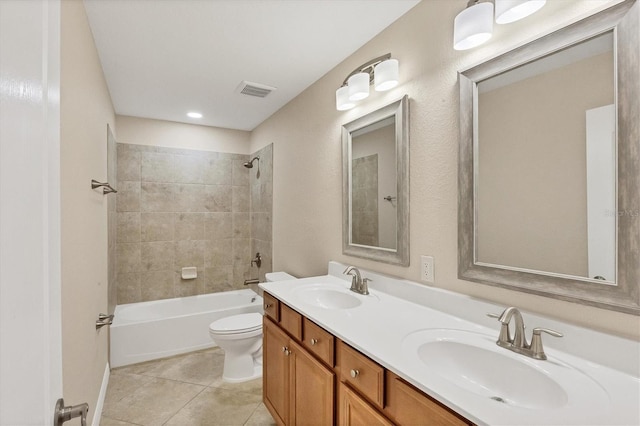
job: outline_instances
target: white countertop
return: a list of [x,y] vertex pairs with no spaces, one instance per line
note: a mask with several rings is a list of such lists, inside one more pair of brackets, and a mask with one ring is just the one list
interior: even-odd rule
[[[585,387],[577,383],[566,385],[567,401],[553,408],[541,408],[517,406],[495,401],[462,388],[439,375],[420,361],[413,350],[407,350],[408,335],[427,329],[442,329],[463,330],[497,338],[500,324],[475,312],[478,322],[451,315],[439,305],[451,304],[451,308],[500,313],[500,307],[477,301],[463,295],[418,285],[407,288],[406,281],[378,275],[361,270],[363,277],[374,276],[374,281],[369,288],[371,295],[365,296],[350,292],[362,302],[359,306],[347,309],[326,309],[307,303],[299,297],[300,289],[316,284],[327,288],[348,289],[351,283],[344,278],[331,275],[259,284],[261,288],[380,364],[395,373],[426,393],[477,424],[542,425],[611,425],[615,424],[640,425],[640,380],[636,375],[598,363],[552,347],[551,336],[543,336],[548,361],[533,360],[501,348],[500,354],[547,370],[551,378],[556,371],[573,371],[592,384],[595,392],[585,392]],[[596,332],[591,336],[588,330],[566,325],[562,332],[577,330],[574,334],[597,345],[600,337],[610,350],[606,353],[616,353],[610,347],[619,343],[622,350],[635,352],[637,343],[616,337],[608,337]],[[425,305],[424,298],[439,296],[439,301],[432,301],[440,310]],[[527,314],[522,313],[528,329],[549,324],[529,323]],[[344,266],[333,262],[329,269],[334,272]],[[377,290],[375,281],[379,281],[383,291]],[[508,379],[517,381],[523,378],[513,377]],[[491,374],[502,374],[499,370]],[[398,290],[393,292],[394,283]],[[485,324],[495,324],[492,328]]]

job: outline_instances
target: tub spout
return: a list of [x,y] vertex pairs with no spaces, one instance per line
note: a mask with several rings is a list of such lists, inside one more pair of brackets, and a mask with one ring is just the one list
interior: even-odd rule
[[244,285],[259,284],[260,282],[258,278],[254,278],[252,279],[248,279],[244,280]]

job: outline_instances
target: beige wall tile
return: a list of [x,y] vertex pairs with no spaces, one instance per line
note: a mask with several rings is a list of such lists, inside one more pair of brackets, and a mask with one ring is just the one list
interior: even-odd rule
[[173,157],[171,154],[164,153],[150,152],[143,151],[141,154],[141,181],[146,182],[175,182],[175,175]]
[[118,181],[116,200],[116,208],[118,212],[135,211],[140,211],[140,182],[130,181]]
[[[140,244],[141,248],[141,270],[146,271],[174,270],[173,266],[175,255],[174,243],[171,241],[166,242],[144,242]],[[172,274],[171,275],[171,281],[173,281]]]
[[151,213],[141,213],[141,242],[173,241],[174,237],[174,213],[161,213],[153,212]]
[[234,289],[234,271],[232,265],[220,265],[213,267],[207,267],[205,270],[205,292],[208,293],[227,291]]
[[117,212],[117,234],[116,241],[120,243],[133,242],[140,242],[140,212]]
[[203,154],[198,154],[198,151],[193,151],[193,153],[189,155],[173,155],[173,168],[175,180],[174,181],[178,183],[185,183],[200,184],[204,183],[204,168],[206,159]]
[[175,233],[173,238],[177,241],[184,240],[202,240],[206,239],[205,228],[205,213],[175,213],[174,220]]
[[205,241],[194,241],[187,240],[183,241],[175,241],[175,262],[174,266],[175,270],[179,270],[184,267],[193,267],[204,268],[204,259]]
[[233,217],[231,212],[212,212],[205,214],[205,239],[210,240],[215,240],[219,239],[232,238],[233,234]]
[[250,251],[251,246],[250,239],[246,238],[233,238],[233,263],[236,264],[250,263],[251,259],[253,259],[253,255]]
[[122,304],[138,302],[141,300],[141,287],[140,274],[139,272],[123,273],[122,272],[117,275],[117,303]]
[[206,267],[210,267],[233,264],[233,239],[228,238],[226,239],[207,240],[205,243],[205,247],[204,258]]
[[232,186],[226,185],[205,185],[205,200],[204,207],[207,212],[232,212]]
[[117,273],[136,272],[140,270],[141,260],[141,243],[119,243],[116,248],[117,258]]
[[231,185],[232,181],[232,161],[230,158],[212,157],[210,156],[206,161],[203,171],[203,179],[205,184],[222,185]]
[[[233,160],[232,167],[232,184],[234,185],[245,186],[249,185],[249,169],[242,165],[249,160],[248,155],[245,159],[237,159]],[[254,163],[254,168],[258,167],[255,161]]]
[[123,181],[140,181],[140,166],[141,168],[140,152],[131,150],[121,149],[122,144],[118,144],[117,153],[117,179]]
[[167,299],[176,297],[174,290],[174,270],[156,270],[156,271],[141,272],[141,300],[143,301]]
[[250,191],[249,186],[232,186],[232,212],[250,212]]
[[174,194],[176,189],[174,184],[146,182],[141,182],[140,210],[144,212],[170,212],[174,211]]
[[233,238],[239,238],[246,239],[250,238],[251,225],[250,224],[250,213],[237,213],[233,212]]
[[197,274],[197,278],[188,280],[182,279],[181,271],[174,272],[174,291],[175,297],[183,297],[192,296],[205,293],[205,272],[204,268],[198,268]]
[[205,186],[197,184],[178,184],[175,186],[174,201],[173,207],[176,212],[205,212]]

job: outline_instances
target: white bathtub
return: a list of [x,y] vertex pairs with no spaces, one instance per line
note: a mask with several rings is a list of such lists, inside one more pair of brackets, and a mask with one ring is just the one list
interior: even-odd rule
[[155,301],[126,304],[116,306],[113,323],[110,327],[110,366],[117,367],[132,364],[216,346],[210,338],[208,327],[210,323],[220,318],[241,313],[263,312],[262,298],[250,289],[239,290],[203,295]]

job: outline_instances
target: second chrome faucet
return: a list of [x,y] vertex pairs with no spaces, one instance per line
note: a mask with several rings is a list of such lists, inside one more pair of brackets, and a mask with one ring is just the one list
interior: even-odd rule
[[[543,348],[541,335],[542,331],[555,337],[561,337],[564,335],[556,331],[544,328],[533,328],[531,344],[526,341],[524,321],[520,312],[516,307],[509,307],[505,309],[501,315],[495,314],[488,314],[488,316],[498,319],[501,323],[501,328],[499,336],[496,342],[497,345],[515,352],[539,360],[546,360],[547,358]],[[509,329],[509,325],[512,319],[514,319],[514,333],[512,338]]]
[[367,282],[372,280],[366,278],[362,278],[360,272],[357,268],[353,266],[348,266],[342,274],[351,275],[352,277],[352,281],[350,290],[360,294],[367,295],[369,294]]

